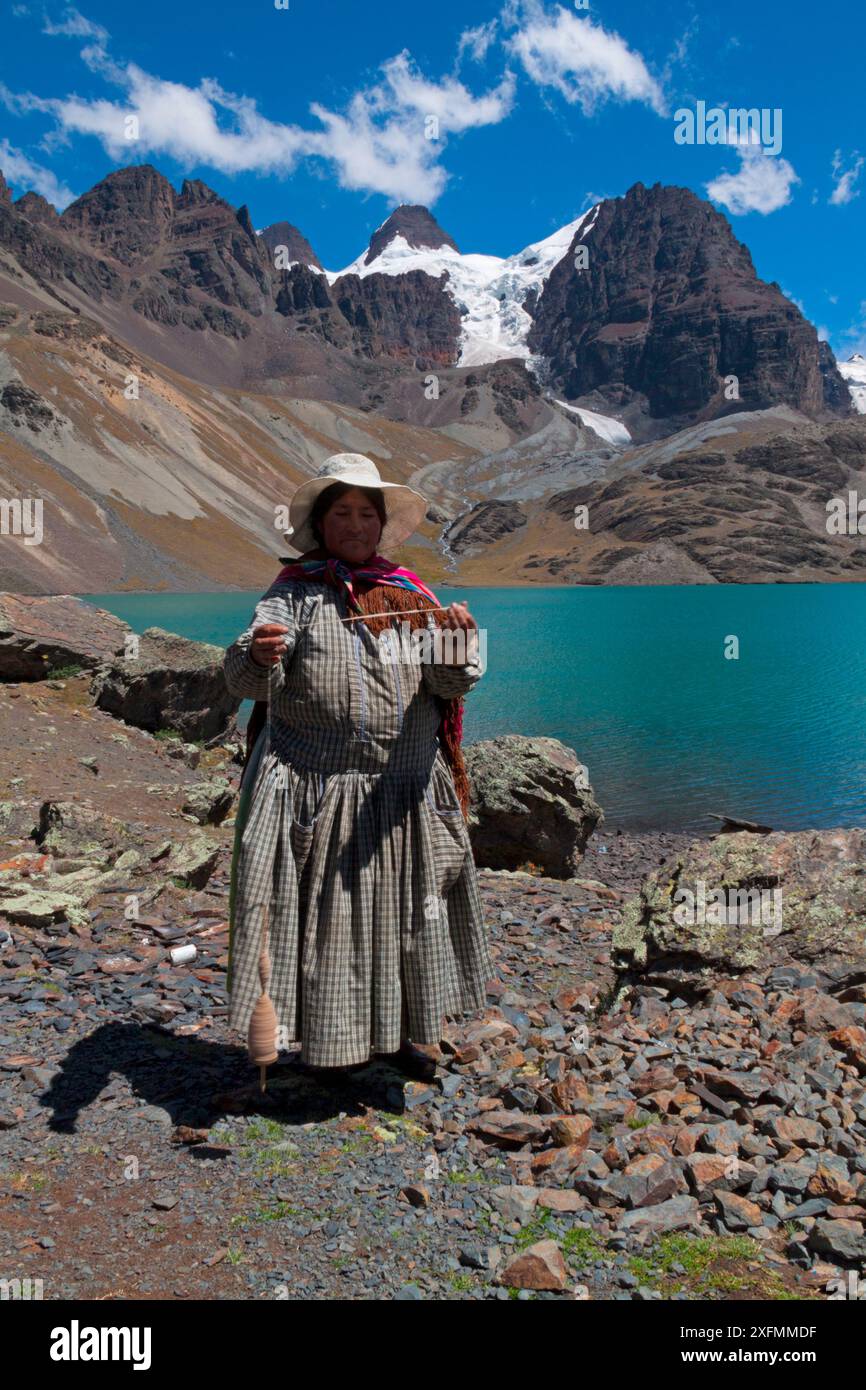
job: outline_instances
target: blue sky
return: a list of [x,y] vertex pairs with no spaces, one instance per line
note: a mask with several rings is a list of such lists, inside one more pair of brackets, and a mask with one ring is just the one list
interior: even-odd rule
[[[425,202],[463,250],[509,255],[577,217],[594,199],[621,194],[637,181],[681,184],[713,199],[749,247],[762,278],[778,281],[843,356],[866,347],[866,284],[862,273],[866,176],[862,81],[866,26],[862,5],[773,0],[738,6],[675,0],[561,0],[437,0],[433,5],[403,0],[289,0],[286,9],[264,0],[149,0],[145,6],[89,0],[80,8],[3,0],[0,4],[0,165],[17,196],[31,186],[61,207],[118,166],[150,161],[178,186],[184,175],[202,178],[233,204],[248,203],[256,227],[285,218],[300,227],[330,270],[350,263],[397,202]],[[679,109],[766,108],[783,139],[776,155],[740,143],[680,144],[674,138]]]

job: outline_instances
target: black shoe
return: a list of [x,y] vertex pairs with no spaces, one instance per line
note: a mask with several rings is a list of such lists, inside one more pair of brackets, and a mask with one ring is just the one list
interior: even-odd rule
[[344,1080],[348,1076],[368,1068],[372,1059],[364,1062],[334,1066],[318,1066],[302,1062],[298,1064],[300,1070],[314,1080],[319,1080],[328,1082]]
[[404,1041],[397,1052],[385,1054],[379,1054],[383,1060],[405,1075],[420,1080],[429,1081],[435,1078],[437,1067],[437,1060],[409,1042]]

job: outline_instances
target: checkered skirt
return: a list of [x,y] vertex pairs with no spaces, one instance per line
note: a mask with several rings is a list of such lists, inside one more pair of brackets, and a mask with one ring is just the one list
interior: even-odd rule
[[[269,991],[281,1029],[281,1045],[300,1040],[303,1061],[322,1066],[353,1064],[399,1047],[402,1035],[421,1043],[439,1042],[443,1018],[457,1018],[484,1008],[491,966],[473,856],[452,777],[437,737],[440,715],[434,696],[450,697],[471,691],[482,674],[477,660],[458,667],[429,661],[383,660],[382,643],[361,623],[347,624],[345,595],[323,583],[289,581],[274,585],[258,604],[248,627],[226,651],[224,670],[229,690],[239,698],[270,699],[270,726],[262,731],[245,772],[236,825],[230,910],[229,1025],[245,1033],[258,994],[263,908],[268,905],[268,942],[272,971]],[[287,626],[284,662],[269,671],[248,654],[254,629],[267,621]]]

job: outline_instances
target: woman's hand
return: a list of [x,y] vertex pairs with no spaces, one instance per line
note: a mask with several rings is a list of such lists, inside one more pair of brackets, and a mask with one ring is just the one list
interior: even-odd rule
[[289,627],[276,623],[265,623],[254,628],[249,650],[252,658],[258,665],[269,667],[276,666],[285,654],[286,646],[283,635],[289,631]]
[[478,650],[478,638],[469,634],[477,631],[478,625],[465,602],[454,601],[443,614],[441,626],[447,629],[466,632],[466,636],[461,640],[451,638],[444,648],[443,665],[465,665],[467,661],[474,660]]
[[442,625],[452,629],[477,629],[478,624],[469,611],[467,603],[454,601],[447,609],[443,618]]

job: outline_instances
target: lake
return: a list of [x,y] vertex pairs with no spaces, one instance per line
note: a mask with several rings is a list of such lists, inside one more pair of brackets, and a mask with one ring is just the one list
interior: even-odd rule
[[[465,600],[486,634],[487,672],[465,704],[464,738],[467,743],[508,733],[555,737],[574,749],[585,765],[610,827],[706,830],[708,812],[724,813],[788,828],[866,825],[866,588],[858,585],[665,586],[633,588],[564,587],[436,589],[441,601]],[[249,624],[259,593],[86,595],[139,630],[153,625],[225,647]],[[737,659],[726,659],[733,638],[740,644]]]

